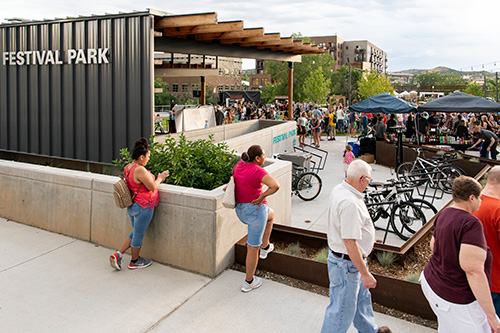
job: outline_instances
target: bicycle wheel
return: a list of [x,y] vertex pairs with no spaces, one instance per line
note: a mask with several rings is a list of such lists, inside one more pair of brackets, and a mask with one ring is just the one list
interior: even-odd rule
[[406,180],[410,181],[413,185],[419,186],[425,183],[424,175],[425,171],[420,165],[414,165],[414,162],[405,162],[400,164],[396,171],[396,175],[399,180]]
[[296,193],[301,199],[305,201],[309,201],[315,199],[319,194],[321,190],[322,186],[322,182],[320,178],[316,173],[312,172],[306,172],[298,176],[298,179],[296,189]]
[[419,228],[425,224],[426,222],[425,214],[416,206],[412,203],[408,202],[402,202],[398,204],[395,204],[391,212],[390,223],[395,233],[402,239],[406,241],[416,232],[417,227]]
[[[425,215],[426,222],[430,220],[432,217],[438,213],[438,209],[432,204],[428,201],[423,199],[412,199],[408,200],[423,212],[422,213]],[[405,228],[412,233],[415,233],[417,230],[411,226],[405,224]]]
[[466,175],[464,171],[458,167],[452,166],[445,166],[441,168],[441,172],[437,174],[438,182],[437,184],[440,189],[444,192],[448,194],[452,194],[452,184],[454,179],[462,175]]

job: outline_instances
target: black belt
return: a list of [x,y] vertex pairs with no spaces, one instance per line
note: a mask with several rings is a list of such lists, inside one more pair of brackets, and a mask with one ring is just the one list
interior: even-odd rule
[[332,250],[331,249],[332,254],[336,257],[342,259],[348,260],[351,261],[350,257],[346,254],[338,253]]

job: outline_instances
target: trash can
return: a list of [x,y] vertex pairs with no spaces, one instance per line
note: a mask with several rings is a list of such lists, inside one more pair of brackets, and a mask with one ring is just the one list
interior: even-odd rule
[[348,142],[348,144],[352,147],[352,151],[354,155],[356,158],[359,157],[359,144],[358,144],[354,142]]
[[283,153],[279,154],[278,158],[284,160],[289,161],[296,165],[304,168],[308,170],[310,169],[310,161],[312,156],[310,153],[298,152],[285,152],[287,153]]

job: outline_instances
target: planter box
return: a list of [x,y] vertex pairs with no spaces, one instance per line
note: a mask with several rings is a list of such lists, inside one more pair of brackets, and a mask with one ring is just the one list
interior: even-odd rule
[[[429,305],[421,289],[420,284],[376,274],[373,274],[377,280],[377,287],[370,290],[373,301],[379,304],[430,320],[437,320]],[[327,264],[308,259],[298,257],[271,251],[266,260],[259,260],[258,268],[328,288],[329,284]],[[327,246],[326,234],[307,231],[304,233],[294,228],[280,226],[276,225],[271,236],[273,241],[296,242],[317,249]],[[246,250],[246,236],[236,244],[235,257],[235,261],[241,265],[245,265]]]
[[[132,230],[126,209],[120,209],[115,206],[113,191],[113,184],[117,181],[118,177],[64,169],[0,160],[0,203],[0,216],[11,220],[98,244],[115,250]],[[234,244],[246,234],[246,226],[239,222],[234,210],[224,208],[222,204],[223,186],[210,191],[163,184],[159,187],[160,201],[144,239],[144,246],[140,254],[156,261],[212,277],[216,276],[234,262]],[[281,190],[268,198],[269,205],[276,210],[276,222],[282,224],[290,224],[291,201],[291,162],[269,159],[265,168],[281,184]]]

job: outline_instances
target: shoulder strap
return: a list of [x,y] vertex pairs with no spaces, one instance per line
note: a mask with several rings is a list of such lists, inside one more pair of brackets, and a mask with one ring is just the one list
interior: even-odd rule
[[[143,184],[142,181],[140,185],[135,192],[132,197],[132,201],[133,201],[141,187],[142,187]],[[137,167],[137,165],[129,169],[128,172],[125,176],[125,180],[127,183],[128,174],[133,171],[133,169]],[[125,167],[125,171],[127,171],[127,167]]]

